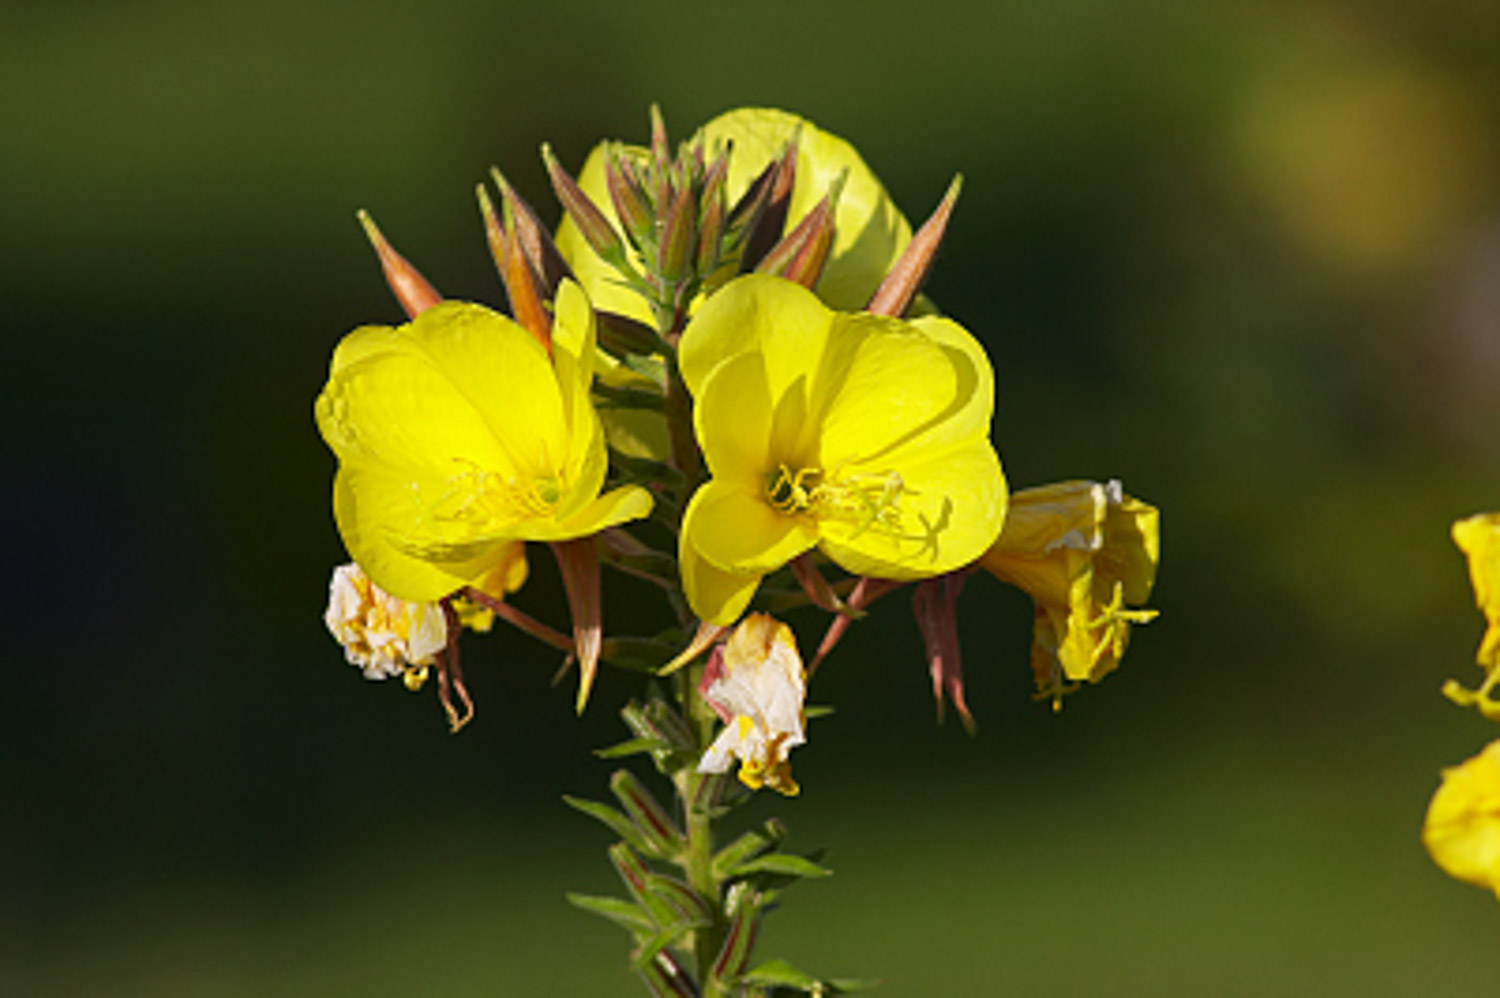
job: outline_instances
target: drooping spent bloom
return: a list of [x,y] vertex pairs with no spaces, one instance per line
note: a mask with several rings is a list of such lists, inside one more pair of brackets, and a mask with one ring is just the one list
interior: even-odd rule
[[1476,514],[1452,524],[1452,537],[1466,557],[1477,605],[1486,618],[1487,627],[1476,656],[1476,661],[1488,674],[1478,689],[1471,691],[1452,679],[1445,685],[1442,692],[1451,700],[1463,706],[1476,706],[1488,719],[1500,721],[1500,702],[1494,698],[1493,691],[1500,682],[1500,513]]
[[943,574],[975,561],[994,541],[1006,514],[1006,489],[1000,463],[987,437],[993,404],[993,375],[981,345],[957,323],[936,317],[911,320],[830,311],[808,289],[768,275],[746,275],[710,297],[684,331],[679,348],[680,371],[695,401],[694,424],[711,479],[696,490],[684,514],[679,549],[684,589],[695,614],[712,623],[730,623],[746,608],[761,578],[815,545],[849,573],[903,581]]
[[1040,695],[1057,699],[1079,681],[1096,682],[1117,667],[1128,643],[1130,624],[1153,620],[1157,611],[1138,609],[1150,598],[1159,559],[1159,515],[1155,507],[1124,494],[1119,482],[1069,481],[1015,492],[1000,537],[979,561],[980,566],[1031,595],[1036,604],[1032,663]]
[[[703,126],[690,142],[703,141],[709,161],[727,144],[732,145],[724,191],[731,206],[740,199],[762,172],[795,137],[798,149],[796,173],[784,229],[789,232],[808,214],[842,176],[843,184],[834,216],[834,242],[815,292],[834,309],[861,309],[911,238],[911,226],[895,205],[876,176],[852,145],[795,114],[769,108],[740,108],[724,113]],[[651,311],[642,297],[621,284],[618,272],[592,249],[571,220],[565,217],[556,234],[556,245],[597,308],[651,323]],[[620,223],[607,189],[605,163],[609,143],[600,143],[591,152],[577,178],[580,186],[618,230]],[[644,159],[645,149],[626,149]],[[734,274],[733,266],[725,268],[724,279]]]
[[601,495],[608,462],[603,432],[589,395],[595,355],[593,313],[578,286],[566,281],[557,293],[551,351],[517,323],[480,305],[447,300],[400,327],[364,327],[346,336],[334,353],[329,379],[314,408],[321,434],[341,462],[334,489],[334,514],[348,550],[376,583],[393,595],[414,602],[432,602],[467,586],[475,586],[507,558],[515,540],[559,541],[591,535],[607,527],[647,515],[653,502],[645,490],[630,485]]
[[1476,756],[1456,766],[1444,770],[1442,781],[1429,806],[1423,828],[1423,842],[1437,865],[1454,878],[1488,888],[1500,897],[1500,740],[1491,743]]
[[448,637],[444,614],[438,603],[406,601],[391,595],[372,582],[356,563],[336,567],[330,581],[328,606],[324,618],[329,631],[343,647],[349,663],[359,667],[367,679],[376,680],[400,676],[412,690],[420,688],[437,656],[446,646]]
[[766,785],[785,795],[796,795],[800,789],[790,775],[789,750],[806,742],[803,709],[805,694],[805,671],[790,628],[767,614],[747,615],[724,644],[715,649],[703,677],[702,694],[726,724],[702,757],[698,769],[700,773],[726,773],[734,760],[739,759],[738,779],[753,790]]

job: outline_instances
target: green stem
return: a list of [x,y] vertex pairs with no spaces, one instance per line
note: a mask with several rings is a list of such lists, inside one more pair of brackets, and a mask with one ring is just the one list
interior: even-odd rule
[[[716,778],[697,773],[695,768],[688,767],[678,773],[677,790],[682,802],[687,841],[683,865],[690,886],[712,904],[715,914],[714,924],[694,932],[693,947],[698,978],[704,998],[717,998],[726,994],[721,987],[710,981],[710,971],[724,940],[727,925],[719,884],[714,874],[712,863],[714,851],[712,816],[707,810],[693,806],[702,793],[704,781]],[[679,672],[679,690],[686,717],[698,735],[700,757],[713,738],[714,714],[702,700],[698,690],[704,667],[701,661]]]

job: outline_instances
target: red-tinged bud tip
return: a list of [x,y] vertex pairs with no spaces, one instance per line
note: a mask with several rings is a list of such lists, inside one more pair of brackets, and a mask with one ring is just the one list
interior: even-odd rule
[[613,264],[623,263],[627,259],[621,238],[609,221],[570,175],[560,165],[548,144],[543,144],[541,151],[550,180],[559,201],[584,238],[599,256]]
[[962,187],[962,175],[958,173],[954,178],[938,207],[917,232],[871,298],[866,310],[874,314],[896,316],[905,314],[927,278],[945,234],[947,225]]
[[357,217],[378,257],[387,283],[409,318],[413,318],[421,312],[439,303],[443,298],[423,275],[392,247],[383,235],[368,212],[361,208],[357,213]]

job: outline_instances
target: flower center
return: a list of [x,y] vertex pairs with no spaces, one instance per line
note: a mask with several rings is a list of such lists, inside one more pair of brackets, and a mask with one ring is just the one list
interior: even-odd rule
[[528,478],[508,477],[470,465],[464,472],[449,479],[450,490],[436,506],[433,513],[440,518],[480,525],[495,522],[546,516],[552,513],[565,492],[565,484],[558,475],[542,475]]
[[898,472],[830,476],[817,467],[804,467],[794,470],[784,462],[766,476],[765,494],[768,505],[782,513],[805,514],[820,518],[857,524],[856,535],[868,529],[875,529],[897,534],[901,532],[900,499],[906,488]]

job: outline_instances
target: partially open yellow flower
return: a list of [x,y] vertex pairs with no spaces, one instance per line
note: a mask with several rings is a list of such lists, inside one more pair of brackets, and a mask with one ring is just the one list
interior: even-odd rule
[[1457,766],[1444,770],[1442,782],[1430,803],[1423,829],[1423,841],[1434,861],[1452,877],[1492,890],[1500,897],[1500,740],[1488,745],[1481,753]]
[[[702,137],[709,160],[727,143],[733,144],[725,190],[731,206],[750,189],[750,185],[795,136],[798,140],[798,160],[785,231],[790,231],[823,198],[840,175],[846,178],[835,212],[835,236],[830,255],[815,290],[821,299],[834,308],[851,310],[863,307],[911,238],[910,225],[853,145],[794,114],[769,108],[740,108],[724,113],[703,126],[690,142]],[[556,234],[557,246],[596,307],[652,324],[651,310],[640,296],[621,284],[618,273],[592,250],[571,220],[565,218]],[[607,143],[599,144],[591,152],[577,178],[580,187],[619,229],[618,218],[607,190],[604,166]]]
[[402,675],[411,689],[420,687],[437,655],[447,644],[447,627],[441,607],[433,602],[411,602],[394,597],[373,583],[357,564],[351,563],[337,567],[331,577],[325,624],[344,649],[348,662],[359,667],[367,679],[378,680]]
[[607,468],[607,453],[600,423],[589,397],[595,355],[593,314],[579,287],[567,281],[558,289],[550,354],[533,335],[506,317],[476,304],[444,301],[399,328],[365,327],[346,336],[335,352],[328,381],[314,408],[321,433],[340,461],[333,508],[346,548],[385,591],[412,602],[430,602],[482,581],[524,540],[555,541],[590,535],[609,526],[647,515],[651,507],[650,494],[633,485],[600,495]]
[[712,623],[729,624],[744,610],[762,577],[815,545],[850,573],[904,581],[941,574],[973,562],[993,543],[1006,512],[1006,489],[998,457],[987,439],[994,397],[991,368],[981,346],[955,322],[934,318],[911,320],[830,311],[807,289],[779,278],[747,274],[707,300],[680,339],[680,370],[695,401],[694,426],[712,478],[695,492],[684,514],[679,549],[684,588],[695,614]]
[[786,625],[765,614],[752,614],[743,620],[723,646],[715,652],[704,676],[704,696],[725,720],[725,727],[706,751],[697,770],[702,773],[726,773],[735,758],[740,760],[739,779],[752,790],[767,785],[785,795],[796,795],[800,789],[791,776],[788,758],[791,748],[805,743],[803,708],[805,693],[805,671],[792,634]]
[[1070,481],[1015,492],[1000,537],[979,561],[982,568],[1027,592],[1037,602],[1032,664],[1040,692],[1055,698],[1067,691],[1066,682],[1097,681],[1117,667],[1128,642],[1130,624],[1148,622],[1157,611],[1137,609],[1149,599],[1159,559],[1159,517],[1156,508],[1124,494],[1119,482]]

